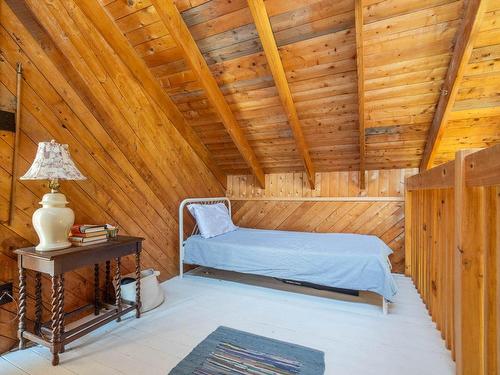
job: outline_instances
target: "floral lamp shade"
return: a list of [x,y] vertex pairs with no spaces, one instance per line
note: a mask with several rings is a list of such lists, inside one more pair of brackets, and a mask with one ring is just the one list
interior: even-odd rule
[[35,158],[31,166],[24,176],[20,177],[21,180],[49,180],[50,193],[44,194],[40,203],[42,207],[37,209],[34,213],[32,219],[33,226],[41,242],[35,248],[36,251],[49,251],[62,249],[70,247],[71,243],[68,239],[68,234],[71,227],[74,223],[75,214],[71,208],[65,206],[69,203],[66,199],[65,195],[59,192],[59,180],[85,180],[86,178],[77,168],[71,158],[67,144],[59,144],[53,140],[49,142],[40,142],[37,151]]
[[77,168],[71,158],[67,144],[59,144],[53,140],[49,142],[40,142],[38,148],[34,162],[24,176],[20,177],[21,180],[85,180],[86,178]]

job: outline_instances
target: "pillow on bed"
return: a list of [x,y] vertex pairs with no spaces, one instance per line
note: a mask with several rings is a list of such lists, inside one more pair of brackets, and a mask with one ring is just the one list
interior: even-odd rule
[[224,203],[218,203],[214,204],[209,204],[205,205],[199,204],[192,204],[188,205],[188,210],[195,219],[197,223],[200,233],[203,238],[210,238],[229,232],[236,230],[238,228],[233,223],[228,210]]

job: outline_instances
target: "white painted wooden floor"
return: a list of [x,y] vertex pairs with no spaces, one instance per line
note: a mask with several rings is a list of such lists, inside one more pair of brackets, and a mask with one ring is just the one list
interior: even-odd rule
[[[167,300],[162,306],[146,314],[140,319],[129,318],[119,323],[113,322],[88,336],[72,343],[61,357],[61,364],[55,368],[50,365],[50,352],[39,346],[22,351],[11,352],[0,358],[0,375],[34,374],[45,375],[70,374],[90,375],[139,374],[143,375],[166,374],[203,339],[220,325],[303,345],[325,351],[326,374],[345,375],[369,374],[398,375],[439,375],[454,374],[455,366],[409,278],[395,275],[400,291],[387,316],[381,315],[380,300],[368,292],[356,298],[297,287],[287,286],[271,279],[239,275],[218,271],[211,271],[207,278],[187,274],[183,279],[175,278],[162,284]],[[274,288],[262,287],[254,284],[272,286]],[[229,282],[236,279],[245,283]]]

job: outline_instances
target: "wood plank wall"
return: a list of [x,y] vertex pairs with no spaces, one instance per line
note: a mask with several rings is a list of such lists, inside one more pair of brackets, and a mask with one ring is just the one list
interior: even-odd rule
[[457,152],[455,161],[441,165],[407,180],[407,205],[406,228],[407,248],[406,267],[430,313],[457,363],[457,374],[497,374],[500,370],[499,340],[500,304],[500,145],[477,152],[463,151]]
[[377,235],[394,250],[391,260],[395,272],[404,272],[404,183],[405,177],[417,173],[415,169],[404,170],[376,170],[366,172],[367,189],[359,190],[359,171],[316,173],[316,189],[310,190],[305,173],[266,174],[266,189],[260,189],[256,183],[253,176],[247,175],[228,176],[227,196],[231,199],[233,208],[233,219],[237,225],[256,228],[321,232],[344,232]]
[[[76,163],[88,180],[80,182],[63,182],[62,191],[67,197],[79,223],[111,223],[119,225],[122,234],[138,235],[145,238],[142,265],[160,270],[162,281],[177,274],[177,205],[183,198],[201,196],[219,196],[225,192],[217,181],[142,88],[101,37],[95,33],[80,44],[76,43],[77,36],[86,34],[82,28],[87,21],[80,15],[65,13],[66,25],[58,25],[55,19],[51,27],[66,28],[64,46],[55,43],[42,27],[34,22],[27,9],[14,11],[8,4],[19,6],[24,2],[8,2],[0,0],[0,107],[13,109],[15,88],[15,67],[17,62],[22,62],[24,70],[22,98],[19,171],[23,174],[33,160],[38,142],[52,139],[69,144],[71,153]],[[17,292],[17,262],[12,252],[15,248],[27,246],[38,242],[31,223],[31,217],[41,197],[48,189],[46,182],[17,181],[15,213],[12,225],[0,224],[0,282],[13,281]],[[0,133],[0,219],[6,219],[9,200],[13,142],[12,133]],[[82,270],[66,276],[66,300],[68,309],[91,301],[93,272]],[[0,354],[16,345],[16,304],[11,303],[0,306]],[[33,274],[28,275],[28,319],[33,316]],[[132,259],[123,259],[123,272],[133,270]],[[50,289],[45,279],[43,295],[46,302],[50,300]],[[44,303],[44,320],[48,314],[48,305]],[[95,44],[93,48],[86,43],[91,40]],[[27,29],[26,22],[32,22]]]

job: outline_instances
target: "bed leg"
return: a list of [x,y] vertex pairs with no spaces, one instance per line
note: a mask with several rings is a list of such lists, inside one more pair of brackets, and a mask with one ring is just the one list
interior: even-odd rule
[[382,310],[384,315],[387,315],[388,313],[388,302],[383,296],[382,299]]

